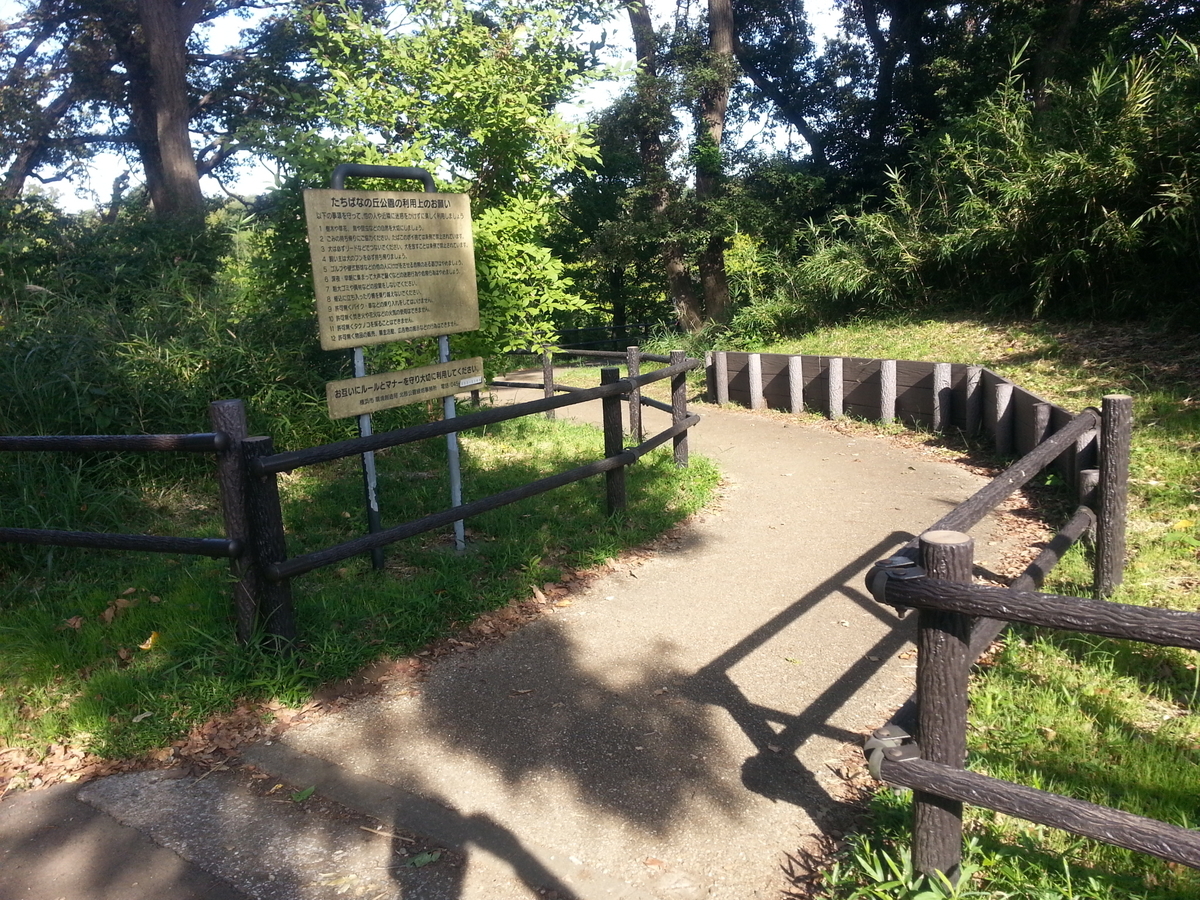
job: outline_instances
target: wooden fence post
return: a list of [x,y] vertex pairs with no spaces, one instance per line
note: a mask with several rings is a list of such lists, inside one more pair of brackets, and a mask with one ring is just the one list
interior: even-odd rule
[[[643,431],[641,411],[641,394],[640,387],[636,387],[631,392],[628,400],[629,416],[629,431],[635,443],[641,443],[643,439]],[[629,346],[627,350],[627,370],[630,378],[636,378],[640,373],[640,346]]]
[[[247,499],[250,537],[249,544],[252,564],[256,570],[260,589],[259,610],[263,619],[266,633],[276,639],[276,645],[281,648],[293,642],[297,635],[289,579],[272,581],[265,576],[268,566],[286,561],[286,543],[276,474],[256,475],[250,474],[247,479]],[[254,458],[274,455],[273,438],[267,437],[249,437],[242,442],[243,456],[249,473],[249,464]]]
[[[551,349],[543,349],[542,354],[543,391],[545,398],[553,398],[555,395],[553,365],[553,355]],[[553,420],[556,416],[555,410],[547,410],[544,414],[545,418]]]
[[217,469],[219,489],[227,539],[238,541],[242,547],[242,553],[229,561],[233,579],[233,600],[236,617],[236,634],[239,642],[246,643],[252,638],[258,621],[258,605],[261,591],[249,544],[249,534],[247,500],[247,482],[242,443],[248,435],[245,408],[241,399],[210,402],[209,415],[213,431],[226,433],[229,441],[227,447],[217,454]]
[[761,355],[757,353],[752,353],[748,355],[747,366],[750,395],[750,408],[755,410],[764,408],[765,402],[763,391],[763,385],[761,363]]
[[829,418],[834,419],[842,417],[843,413],[843,394],[844,386],[843,377],[843,360],[839,357],[828,359],[828,400]]
[[947,430],[951,424],[952,402],[951,379],[951,365],[947,363],[935,363],[933,371],[933,431],[942,432]]
[[716,378],[714,356],[713,351],[706,351],[704,359],[705,379],[705,389],[704,398],[706,402],[712,403],[716,403]]
[[[620,394],[601,398],[605,457],[614,457],[623,451],[623,438]],[[609,515],[626,509],[625,466],[605,472],[606,484],[606,508]],[[619,368],[614,367],[603,367],[601,371],[601,384],[612,384],[620,380]]]
[[720,407],[729,404],[729,379],[727,353],[723,351],[716,351],[714,354],[716,402]]
[[[687,395],[686,372],[680,372],[671,378],[672,416],[673,424],[678,425],[688,416],[687,405]],[[688,467],[689,461],[688,430],[673,437],[674,461],[679,468]],[[669,355],[670,366],[681,365],[686,361],[686,355],[684,351],[672,350]]]
[[880,421],[884,423],[890,423],[894,421],[896,412],[897,388],[897,366],[895,360],[886,359],[880,361]]
[[1000,381],[995,385],[992,430],[996,455],[1002,458],[1012,456],[1014,443],[1014,418],[1012,406],[1013,383],[1005,381]]
[[[967,615],[922,609],[918,616],[918,667],[917,671],[918,737],[922,759],[962,769],[966,752],[968,655],[973,618]],[[916,869],[931,876],[937,870],[956,883],[959,877],[962,847],[962,803],[917,791],[914,796],[913,862]],[[920,536],[921,563],[929,577],[968,585],[972,581],[973,541],[967,534],[951,531],[930,531]]]
[[1132,398],[1127,395],[1107,395],[1102,398],[1102,415],[1100,445],[1099,505],[1097,529],[1095,592],[1098,599],[1109,596],[1122,581],[1126,550],[1126,519],[1128,499],[1128,484],[1132,431]]
[[983,398],[983,386],[982,377],[983,367],[974,365],[967,367],[966,377],[964,385],[964,408],[965,430],[968,435],[973,435],[977,434],[982,424]]
[[791,355],[788,359],[789,411],[794,414],[803,413],[803,356]]

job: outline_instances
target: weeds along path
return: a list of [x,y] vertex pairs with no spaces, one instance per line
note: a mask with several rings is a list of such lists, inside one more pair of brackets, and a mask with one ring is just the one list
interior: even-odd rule
[[[715,460],[727,477],[720,505],[678,528],[643,561],[613,567],[581,588],[568,604],[497,643],[442,658],[418,688],[384,689],[283,738],[248,749],[245,758],[275,776],[375,818],[395,846],[381,840],[375,881],[387,874],[389,896],[502,900],[543,897],[747,900],[782,896],[789,854],[821,834],[843,830],[855,811],[846,760],[863,732],[879,725],[911,693],[915,667],[908,628],[864,593],[863,572],[981,486],[983,477],[880,438],[844,435],[768,416],[704,407],[690,448]],[[420,869],[392,862],[410,834],[449,851],[438,879],[412,882]],[[90,801],[117,810],[136,826],[139,807],[162,818],[151,784],[143,779],[137,801],[125,805],[95,789]],[[985,527],[975,534],[981,564],[993,550]],[[647,409],[647,431],[660,429],[668,417]],[[598,421],[599,404],[593,404],[578,417]]]

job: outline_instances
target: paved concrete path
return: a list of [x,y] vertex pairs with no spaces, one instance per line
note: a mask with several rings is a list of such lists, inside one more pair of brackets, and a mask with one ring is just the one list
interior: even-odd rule
[[[845,822],[836,766],[863,733],[885,720],[913,689],[910,629],[863,593],[863,572],[982,485],[970,472],[879,438],[844,435],[777,417],[703,407],[691,450],[714,458],[728,478],[720,505],[679,530],[678,537],[641,565],[621,567],[590,583],[569,605],[494,644],[438,662],[419,691],[382,691],[270,744],[249,748],[244,757],[282,781],[316,788],[317,796],[343,809],[341,829],[333,815],[279,824],[283,807],[240,790],[233,776],[219,775],[200,784],[145,773],[108,778],[84,788],[82,798],[254,897],[401,897],[407,900],[514,900],[538,897],[744,900],[779,897],[786,883],[780,866],[805,837]],[[420,847],[449,851],[428,866],[407,865]],[[661,428],[669,417],[647,409],[647,430]],[[354,824],[353,815],[370,816],[376,835]]]

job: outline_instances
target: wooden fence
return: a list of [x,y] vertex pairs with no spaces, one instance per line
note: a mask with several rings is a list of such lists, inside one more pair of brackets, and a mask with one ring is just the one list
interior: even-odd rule
[[[750,408],[816,412],[836,419],[844,415],[885,422],[899,421],[908,425],[938,431],[957,428],[969,434],[985,433],[993,442],[1000,458],[1025,454],[1073,418],[1072,412],[1050,403],[984,367],[959,364],[807,355],[760,354],[717,351],[706,355],[706,399],[719,404],[736,403]],[[1095,432],[1082,434],[1074,448],[1055,461],[1054,470],[1072,486],[1078,485],[1078,472],[1096,467],[1097,439]]]
[[[1115,394],[1104,398],[1102,411],[1085,410],[896,555],[878,563],[868,576],[868,587],[877,601],[903,609],[919,609],[917,692],[863,747],[872,772],[880,780],[914,789],[913,866],[927,874],[940,872],[956,882],[961,861],[963,803],[969,803],[1200,869],[1200,832],[965,771],[969,668],[1008,623],[1014,622],[1200,650],[1200,614],[1122,605],[1104,599],[1119,582],[1124,555],[1124,535],[1131,433],[1132,398]],[[965,532],[1017,486],[1034,476],[1066,446],[1095,427],[1100,432],[1100,467],[1083,483],[1095,485],[1083,494],[1081,505],[1037,559],[1008,588],[973,585],[973,542]],[[1096,541],[1095,599],[1036,593],[1045,577],[1071,545],[1087,536]]]
[[[0,451],[170,450],[217,453],[217,475],[226,529],[225,539],[98,534],[36,529],[0,528],[0,541],[94,548],[200,554],[230,558],[235,583],[234,598],[239,640],[250,640],[260,626],[275,646],[286,646],[297,637],[289,579],[315,569],[598,474],[605,474],[608,513],[625,508],[625,468],[659,445],[673,440],[675,463],[686,467],[688,459],[687,430],[700,420],[686,407],[686,373],[702,364],[678,351],[671,353],[668,366],[623,380],[615,367],[602,370],[602,385],[536,401],[481,411],[452,419],[276,454],[271,437],[248,437],[244,404],[239,400],[218,401],[209,406],[213,433],[193,435],[120,436],[0,437]],[[305,466],[515,419],[598,399],[603,405],[605,457],[595,462],[299,557],[288,558],[276,474]],[[620,402],[648,383],[670,378],[674,413],[671,426],[630,448],[624,447]]]

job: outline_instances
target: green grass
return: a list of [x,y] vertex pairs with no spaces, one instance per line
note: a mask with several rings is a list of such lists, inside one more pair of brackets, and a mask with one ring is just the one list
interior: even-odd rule
[[[758,348],[765,351],[980,363],[1054,402],[1076,411],[1113,392],[1131,393],[1136,402],[1125,582],[1112,599],[1120,602],[1193,611],[1199,607],[1200,409],[1192,395],[1200,379],[1200,338],[1148,326],[1105,327],[960,319],[865,321],[821,329],[794,341]],[[976,771],[1189,827],[1200,827],[1200,655],[1192,652],[1034,629],[1015,629],[991,663],[976,671],[972,682],[968,766]],[[959,895],[995,898],[1060,898],[1178,900],[1200,896],[1200,872],[983,810],[968,808],[969,863],[974,875],[964,882]],[[870,824],[850,841],[824,882],[824,897],[937,898],[942,892],[906,871],[910,798],[883,791],[874,800]],[[1077,547],[1054,573],[1044,590],[1076,596],[1091,595],[1091,560]]]
[[[455,554],[446,535],[430,534],[388,547],[387,569],[377,573],[362,557],[294,579],[293,590],[301,642],[295,656],[281,657],[233,641],[227,564],[195,558],[8,547],[0,560],[0,745],[40,747],[59,741],[109,757],[132,757],[162,746],[204,719],[248,699],[300,704],[322,683],[344,678],[375,659],[407,653],[491,610],[528,595],[530,586],[557,579],[564,567],[587,567],[649,540],[703,505],[719,477],[711,463],[696,457],[685,471],[674,468],[669,449],[650,454],[627,472],[629,512],[607,517],[601,479],[589,479],[467,521],[469,551]],[[603,456],[601,434],[592,428],[533,417],[463,435],[464,493],[469,501]],[[280,480],[291,555],[348,539],[362,532],[361,476],[353,459],[286,475]],[[379,453],[380,501],[386,527],[448,506],[444,441],[431,441]],[[122,507],[125,531],[153,527],[163,533],[212,535],[220,532],[219,505],[201,482],[147,489],[134,499],[111,490],[101,505]],[[51,516],[57,527],[78,523]]]

